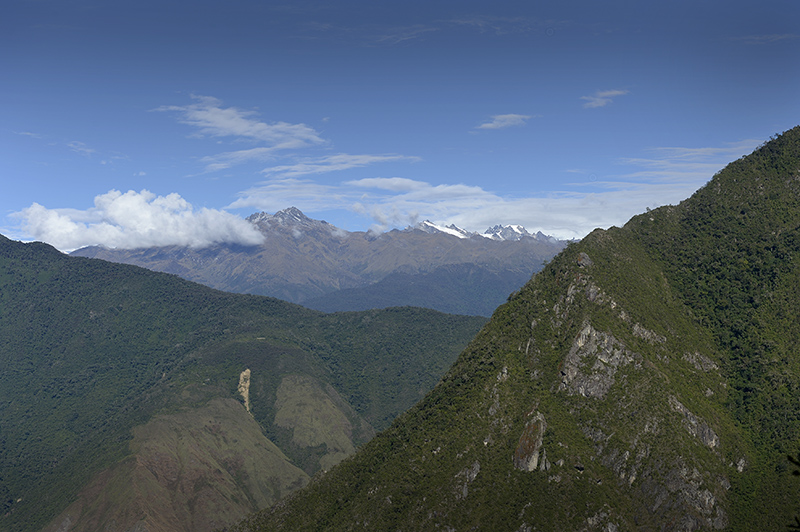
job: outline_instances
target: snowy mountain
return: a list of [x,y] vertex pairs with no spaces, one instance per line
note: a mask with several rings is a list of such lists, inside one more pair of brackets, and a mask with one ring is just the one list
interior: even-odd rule
[[412,230],[419,230],[430,234],[441,233],[448,234],[463,239],[470,238],[476,234],[452,224],[448,226],[444,226],[436,224],[428,220],[425,220],[407,229]]
[[487,237],[452,225],[446,226],[425,221],[403,230],[393,230],[385,233],[349,232],[324,221],[309,218],[297,208],[293,207],[272,214],[261,212],[246,218],[266,237],[262,245],[252,246],[222,244],[201,249],[170,247],[124,250],[93,247],[77,250],[72,254],[132,264],[170,273],[222,290],[271,296],[326,311],[350,310],[410,305],[454,313],[487,315],[565,246],[566,242],[532,235],[519,225],[517,231],[497,229],[496,236]]
[[434,223],[428,220],[425,220],[409,227],[405,231],[418,230],[431,234],[440,233],[447,234],[464,239],[478,237],[486,238],[497,241],[518,241],[524,238],[532,238],[542,242],[556,243],[559,240],[554,237],[544,234],[540,231],[534,234],[530,233],[521,225],[496,225],[487,229],[485,232],[481,233],[468,231],[453,224],[447,226]]

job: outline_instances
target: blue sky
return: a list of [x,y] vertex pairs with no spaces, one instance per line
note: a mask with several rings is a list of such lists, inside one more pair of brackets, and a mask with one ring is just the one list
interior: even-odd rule
[[11,238],[46,241],[63,250],[94,244],[125,247],[259,241],[242,219],[255,211],[273,212],[291,206],[350,231],[401,228],[424,219],[481,231],[494,224],[517,224],[563,238],[580,238],[596,227],[620,225],[639,211],[684,200],[723,166],[800,121],[800,5],[795,1],[552,2],[456,1],[212,1],[9,0],[0,19],[0,176],[0,232]]

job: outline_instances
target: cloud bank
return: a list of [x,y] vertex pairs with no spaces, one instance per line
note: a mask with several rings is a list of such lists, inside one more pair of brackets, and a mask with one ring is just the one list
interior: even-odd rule
[[257,245],[263,241],[263,236],[248,222],[228,212],[205,208],[196,210],[178,194],[158,196],[146,190],[122,192],[114,190],[95,197],[94,208],[83,211],[68,209],[49,209],[37,203],[14,215],[22,221],[22,228],[34,239],[46,242],[63,251],[68,251],[91,245],[102,245],[115,248],[129,249],[145,247],[177,245],[200,248],[219,243],[234,243],[246,245]]
[[509,127],[525,125],[526,121],[533,117],[529,115],[513,114],[504,114],[502,115],[493,115],[491,121],[483,123],[476,127],[476,129],[500,129]]
[[261,172],[267,175],[275,175],[283,177],[296,177],[304,175],[319,174],[362,167],[376,163],[405,160],[406,161],[420,161],[418,157],[395,155],[367,155],[337,154],[329,156],[307,159],[298,162],[290,165],[283,165],[266,168]]
[[177,113],[180,122],[197,128],[197,136],[222,138],[227,137],[258,143],[262,146],[204,157],[202,160],[206,165],[207,172],[220,170],[249,161],[267,158],[282,151],[303,149],[327,143],[316,130],[302,123],[294,124],[281,121],[269,123],[256,119],[256,111],[249,111],[231,107],[224,107],[219,99],[207,96],[192,95],[194,103],[183,106],[161,106],[154,111]]
[[[752,151],[761,141],[749,139],[719,147],[690,148],[680,147],[657,147],[646,152],[643,157],[618,160],[620,172],[615,175],[579,177],[583,171],[565,168],[564,172],[572,181],[563,183],[562,190],[539,196],[502,195],[480,186],[461,183],[436,183],[402,177],[372,177],[338,182],[322,183],[310,178],[330,166],[368,164],[373,156],[331,156],[284,168],[273,168],[274,177],[240,193],[239,198],[225,208],[273,212],[294,205],[313,217],[316,212],[350,212],[368,218],[372,232],[404,227],[425,219],[446,225],[453,223],[468,230],[481,232],[496,224],[521,224],[529,230],[567,239],[581,238],[596,228],[624,224],[629,218],[650,208],[677,203],[691,195],[728,162]],[[94,207],[87,210],[49,209],[36,203],[16,214],[25,232],[35,239],[45,241],[62,250],[70,250],[89,245],[128,248],[175,245],[199,248],[222,242],[255,245],[262,242],[263,236],[249,223],[225,210],[195,209],[177,193],[159,197],[147,190],[123,192],[112,190],[95,198]]]
[[[260,172],[266,176],[287,178],[345,170],[362,167],[377,163],[403,160],[412,162],[419,161],[418,157],[393,154],[351,154],[343,153],[321,156],[297,155],[311,149],[324,147],[329,144],[316,130],[302,123],[294,124],[283,122],[268,123],[258,119],[256,112],[225,106],[219,99],[207,96],[192,95],[193,104],[179,106],[160,106],[153,111],[177,113],[179,122],[196,128],[195,137],[229,138],[236,142],[246,142],[254,146],[239,150],[227,151],[201,157],[200,162],[205,166],[204,173],[210,173],[253,162],[283,159],[286,163],[265,168]],[[522,115],[502,115],[508,117],[529,118]],[[82,146],[71,147],[76,151]]]

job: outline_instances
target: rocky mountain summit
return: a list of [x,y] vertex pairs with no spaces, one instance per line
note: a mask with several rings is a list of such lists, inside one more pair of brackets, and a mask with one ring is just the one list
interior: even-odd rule
[[494,313],[489,324],[479,333],[432,392],[349,459],[269,511],[251,517],[233,530],[253,532],[284,530],[382,530],[639,531],[784,530],[800,511],[800,481],[794,476],[786,455],[796,455],[800,438],[800,297],[800,126],[770,140],[748,156],[731,163],[689,199],[636,216],[623,227],[594,231],[579,243],[571,244]]
[[547,261],[565,246],[566,242],[542,236],[516,233],[521,237],[511,241],[495,235],[488,239],[455,227],[441,227],[429,222],[422,222],[414,227],[382,233],[348,232],[324,221],[311,219],[294,206],[272,214],[256,213],[246,218],[264,234],[265,240],[261,246],[218,245],[202,249],[168,247],[127,250],[92,247],[74,251],[74,255],[132,264],[177,275],[221,290],[272,296],[324,311],[362,310],[395,306],[420,306],[444,312],[487,316]]
[[266,227],[281,226],[294,228],[300,230],[304,230],[324,228],[334,233],[338,229],[324,221],[314,220],[308,217],[294,206],[277,212],[273,215],[263,212],[255,213],[248,217],[247,221],[259,226]]

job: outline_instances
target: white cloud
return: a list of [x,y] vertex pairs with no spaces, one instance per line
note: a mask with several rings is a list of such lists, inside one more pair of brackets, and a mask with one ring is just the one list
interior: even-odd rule
[[304,180],[293,178],[277,178],[260,184],[241,192],[239,198],[225,208],[230,209],[247,209],[262,210],[268,212],[275,212],[291,205],[302,205],[302,209],[307,212],[311,212],[333,208],[344,208],[348,203],[339,187],[332,185],[325,185],[309,180]]
[[269,167],[261,172],[268,175],[279,175],[283,177],[296,177],[313,174],[319,174],[366,166],[375,163],[404,160],[409,161],[420,161],[418,157],[395,155],[362,155],[339,154],[302,160],[294,164]]
[[268,159],[274,156],[276,148],[272,147],[259,147],[248,149],[222,153],[215,155],[202,157],[200,161],[206,165],[205,172],[211,172],[226,169],[232,166],[245,163],[256,160],[261,160]]
[[747,139],[722,147],[687,148],[683,147],[659,147],[651,149],[652,157],[624,158],[620,161],[623,165],[640,167],[637,171],[623,175],[624,179],[651,180],[659,180],[676,184],[682,183],[693,191],[697,189],[727,163],[753,151],[762,142],[755,139]]
[[492,116],[492,120],[475,127],[478,129],[499,129],[508,127],[525,125],[526,121],[533,117],[529,115],[513,114],[504,114],[502,115],[496,115]]
[[88,147],[85,143],[78,141],[72,141],[67,143],[67,146],[74,152],[84,156],[89,156],[96,152],[95,150]]
[[[328,143],[314,129],[304,124],[292,124],[285,122],[267,123],[258,119],[255,112],[223,106],[221,101],[213,97],[192,95],[194,102],[184,106],[163,106],[153,110],[178,113],[179,121],[197,128],[197,135],[221,138],[229,137],[236,141],[245,141],[257,146],[203,156],[199,160],[204,166],[204,173],[224,170],[234,166],[257,161],[283,159],[285,163],[262,169],[261,173],[273,178],[291,178],[315,174],[320,174],[357,168],[381,162],[400,161],[420,161],[418,157],[390,154],[341,154],[318,156],[298,155],[304,150],[319,148]],[[238,203],[254,203],[243,197]]]
[[[580,238],[595,228],[623,224],[632,216],[650,208],[683,200],[709,179],[728,162],[750,151],[758,142],[749,140],[721,147],[692,148],[670,147],[654,148],[640,156],[619,160],[621,171],[616,175],[588,175],[586,181],[567,184],[555,192],[524,197],[519,194],[499,194],[480,186],[461,183],[436,183],[402,177],[378,177],[320,182],[311,177],[386,162],[415,161],[419,158],[393,154],[345,154],[299,157],[293,152],[289,156],[276,154],[276,145],[261,141],[281,136],[247,112],[221,106],[217,99],[196,97],[196,104],[168,110],[181,110],[183,121],[195,125],[204,135],[245,137],[267,145],[222,153],[200,159],[210,169],[220,169],[246,161],[283,157],[288,160],[261,170],[267,179],[239,193],[239,198],[224,208],[262,210],[272,213],[294,204],[313,217],[315,212],[348,211],[371,217],[377,230],[404,226],[425,218],[446,225],[452,223],[473,231],[482,231],[494,224],[521,224],[531,231],[539,231],[562,238]],[[516,114],[494,115],[475,129],[496,129],[523,125],[533,116]],[[614,89],[583,97],[586,107],[603,107],[629,91]],[[312,130],[307,139],[286,134],[287,142],[311,148],[324,141]],[[585,172],[573,167],[564,172],[574,176]]]
[[276,146],[300,147],[325,142],[314,129],[304,124],[292,124],[285,122],[278,122],[270,124],[254,119],[255,111],[246,111],[231,107],[223,108],[220,100],[212,97],[192,95],[196,103],[185,106],[161,106],[155,111],[172,111],[180,113],[181,117],[180,122],[199,128],[200,134],[216,137],[236,136],[258,140]]
[[374,42],[377,44],[381,44],[396,45],[406,41],[415,40],[428,33],[439,31],[438,28],[421,25],[416,25],[411,27],[395,28],[391,29],[390,31],[374,38]]
[[233,107],[223,107],[221,101],[213,97],[192,95],[195,103],[184,106],[162,106],[154,110],[164,112],[178,112],[179,121],[197,128],[199,136],[222,137],[229,137],[260,143],[265,145],[250,149],[223,153],[205,157],[201,160],[206,163],[206,171],[215,171],[255,159],[263,159],[279,151],[294,150],[316,146],[327,143],[316,130],[302,123],[294,124],[281,121],[272,123],[268,123],[255,118],[256,112],[243,110]]
[[357,187],[374,188],[382,189],[399,192],[406,192],[428,187],[427,183],[406,178],[395,177],[389,178],[379,178],[367,178],[345,182],[344,184]]
[[27,131],[22,131],[18,132],[14,132],[15,134],[23,136],[26,136],[37,139],[42,139],[43,137],[39,134]]
[[582,96],[581,99],[587,101],[584,105],[585,108],[594,108],[603,107],[613,102],[613,98],[627,94],[630,92],[626,90],[607,90],[605,91],[597,91],[593,96]]
[[178,245],[199,248],[224,242],[254,245],[263,242],[263,236],[248,222],[228,212],[205,208],[195,211],[190,204],[179,195],[174,193],[166,196],[158,196],[146,190],[122,192],[113,190],[95,197],[94,208],[83,211],[67,209],[49,209],[37,203],[14,215],[22,220],[23,230],[34,239],[47,242],[61,250],[71,250],[90,245],[103,245],[109,247],[129,249],[143,247]]
[[774,34],[752,35],[746,36],[736,39],[752,45],[760,45],[786,41],[791,41],[800,38],[800,34],[786,33],[788,34]]
[[566,23],[555,20],[544,20],[525,17],[504,17],[475,16],[468,18],[453,19],[449,22],[459,26],[468,27],[477,29],[481,33],[491,33],[498,36],[513,34],[527,33],[544,29],[553,29],[564,25]]

